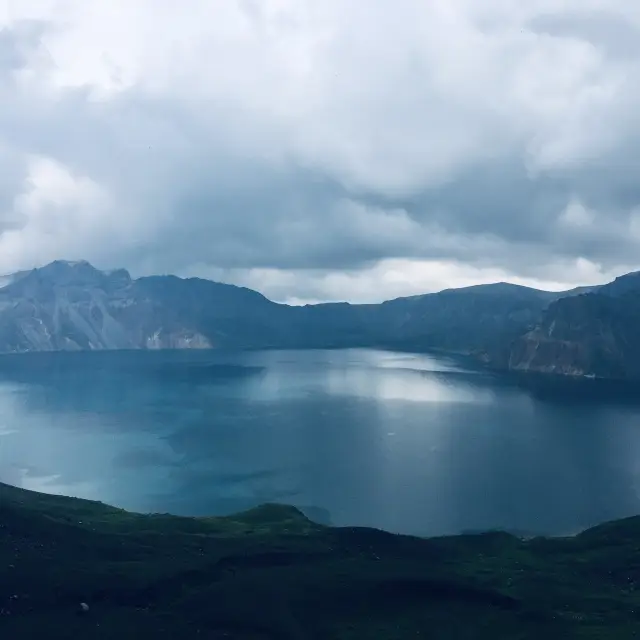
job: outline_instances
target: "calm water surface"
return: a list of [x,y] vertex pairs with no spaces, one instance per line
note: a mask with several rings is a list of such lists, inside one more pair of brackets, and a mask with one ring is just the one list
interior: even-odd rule
[[36,354],[0,358],[0,481],[31,489],[96,499],[133,510],[199,515],[228,513],[270,500],[302,506],[313,517],[340,525],[364,525],[426,536],[497,527],[524,533],[567,534],[609,519],[640,513],[640,394],[614,394],[595,385],[535,392],[483,372],[466,371],[454,361],[429,356],[366,350],[339,351],[191,352]]

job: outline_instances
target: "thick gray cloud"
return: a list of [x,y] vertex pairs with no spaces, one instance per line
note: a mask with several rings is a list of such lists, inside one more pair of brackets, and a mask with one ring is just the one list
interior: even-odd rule
[[561,10],[549,0],[510,5],[494,0],[401,1],[370,4],[349,0],[190,1],[188,7],[150,1],[96,0],[92,2],[39,0],[22,9],[0,0],[0,255],[0,271],[18,270],[59,257],[89,259],[103,266],[128,266],[134,271],[209,275],[256,287],[280,299],[377,299],[498,278],[557,287],[602,279],[636,266],[640,236],[640,47],[640,10],[618,0],[567,0]]

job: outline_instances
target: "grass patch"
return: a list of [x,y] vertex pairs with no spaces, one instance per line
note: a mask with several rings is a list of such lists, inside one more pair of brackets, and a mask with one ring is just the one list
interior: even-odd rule
[[[202,638],[298,640],[428,638],[432,639],[635,638],[640,630],[640,517],[602,525],[573,538],[522,540],[505,532],[429,539],[395,535],[367,528],[332,528],[313,523],[294,507],[268,504],[227,518],[194,518],[135,514],[92,501],[39,494],[0,484],[0,638],[138,638]],[[82,615],[79,603],[89,603],[90,611]]]

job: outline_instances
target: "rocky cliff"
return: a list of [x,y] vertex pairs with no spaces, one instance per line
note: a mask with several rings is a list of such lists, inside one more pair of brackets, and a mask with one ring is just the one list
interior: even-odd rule
[[200,348],[288,348],[382,346],[422,349],[441,349],[464,352],[495,352],[533,326],[541,311],[560,295],[507,284],[487,285],[393,300],[379,305],[324,304],[295,307],[274,303],[255,291],[196,278],[184,279],[173,276],[156,276],[133,279],[126,270],[101,271],[86,262],[56,261],[44,267],[8,276],[0,285],[0,352],[69,350]]
[[392,343],[418,348],[426,347],[479,355],[491,360],[504,359],[509,345],[513,340],[535,326],[542,312],[550,303],[569,292],[561,293],[549,292],[507,283],[497,283],[447,290],[437,293],[390,301],[382,304],[380,312],[386,315],[387,323],[385,331]]
[[623,276],[593,292],[557,300],[550,305],[535,328],[513,342],[509,351],[508,368],[516,371],[610,378],[640,378],[640,274],[634,273]]
[[[201,331],[195,318],[184,316],[193,315],[194,298],[198,297],[197,284],[185,280],[179,298],[168,299],[167,292],[171,295],[171,283],[166,283],[159,289],[153,279],[133,280],[125,269],[102,273],[86,262],[76,263],[57,261],[45,267],[21,274],[0,290],[0,351],[9,352],[56,350],[147,349],[174,348],[207,348],[215,346],[215,335]],[[207,283],[214,291],[207,297],[214,301],[221,285]]]
[[298,307],[274,303],[256,291],[196,278],[183,279],[173,276],[155,276],[133,279],[125,269],[104,272],[85,262],[57,261],[43,267],[12,275],[0,280],[0,352],[50,351],[55,350],[364,347],[371,346],[420,350],[441,350],[472,354],[498,367],[522,371],[629,376],[634,358],[628,348],[635,338],[626,334],[635,321],[630,300],[640,295],[640,279],[631,274],[594,293],[584,293],[585,289],[555,293],[504,283],[476,286],[392,300],[381,304],[332,303]]

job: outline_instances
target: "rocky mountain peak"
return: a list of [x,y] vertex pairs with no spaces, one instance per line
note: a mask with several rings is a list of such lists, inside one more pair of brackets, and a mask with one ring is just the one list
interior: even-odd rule
[[97,269],[87,261],[74,261],[56,260],[42,267],[33,270],[31,274],[40,279],[49,280],[61,285],[75,284],[80,285],[93,285],[101,283],[105,275],[104,273]]

